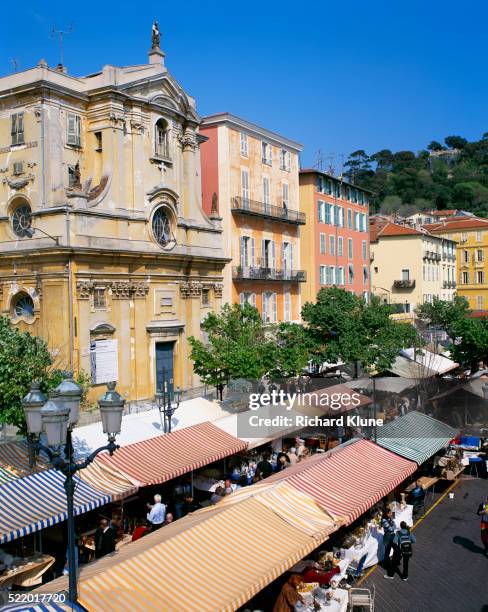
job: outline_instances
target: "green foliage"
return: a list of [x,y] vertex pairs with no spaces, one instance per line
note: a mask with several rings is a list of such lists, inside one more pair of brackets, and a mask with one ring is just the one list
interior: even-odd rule
[[[46,393],[60,383],[62,379],[62,370],[52,368],[52,358],[47,345],[43,339],[32,335],[27,332],[21,332],[18,328],[11,325],[8,317],[0,317],[0,423],[13,425],[18,427],[21,433],[25,433],[25,419],[21,401],[30,389],[31,382],[36,380],[41,382],[41,389]],[[82,406],[86,405],[86,396],[91,383],[88,375],[81,370],[75,379],[83,389]]]
[[367,369],[385,370],[391,365],[400,349],[419,344],[418,336],[413,326],[403,323],[396,323],[390,319],[391,308],[374,298],[369,305],[361,298],[339,287],[320,289],[315,303],[306,303],[302,310],[302,318],[307,324],[309,333],[317,346],[315,360],[318,364],[323,361],[334,362],[341,360],[347,363],[359,362]]
[[488,320],[472,318],[467,300],[460,296],[456,296],[452,302],[441,300],[435,297],[432,304],[422,304],[417,308],[416,313],[419,319],[425,323],[432,325],[439,325],[444,329],[452,340],[449,348],[452,359],[464,366],[475,370],[478,362],[482,360],[486,362],[488,358]]
[[416,309],[416,315],[421,321],[429,325],[440,326],[452,338],[455,334],[455,329],[458,323],[469,315],[470,311],[468,302],[464,297],[456,295],[452,301],[444,301],[434,296],[433,303],[426,303],[419,305]]
[[474,372],[477,368],[478,361],[488,361],[488,319],[469,318],[467,317],[456,321],[453,328],[454,338],[458,338],[458,341],[454,341],[450,347],[451,355],[454,360],[462,365],[470,367]]
[[386,213],[397,212],[401,214],[410,214],[418,210],[452,207],[469,211],[481,216],[488,216],[488,138],[485,133],[480,140],[471,142],[458,135],[447,136],[444,141],[446,146],[434,140],[425,149],[416,153],[410,151],[399,151],[394,153],[387,148],[369,156],[364,150],[352,152],[345,164],[346,176],[355,183],[374,192],[372,200],[372,212],[379,211]]
[[221,388],[231,379],[235,378],[258,379],[271,369],[275,362],[276,352],[276,347],[267,335],[267,331],[256,308],[246,304],[242,307],[236,304],[232,305],[225,304],[219,314],[212,312],[208,314],[202,325],[203,330],[208,336],[208,344],[193,337],[189,338],[191,349],[190,357],[194,363],[194,369],[204,383]]
[[295,323],[280,323],[273,331],[269,339],[275,343],[275,361],[269,372],[270,376],[275,379],[292,377],[300,374],[311,359],[314,353],[316,347],[311,336],[303,326]]

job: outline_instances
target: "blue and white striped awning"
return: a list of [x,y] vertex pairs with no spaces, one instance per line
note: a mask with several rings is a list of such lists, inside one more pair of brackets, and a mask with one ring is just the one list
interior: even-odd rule
[[[39,603],[28,603],[7,605],[0,608],[1,612],[66,612],[70,611],[75,612],[84,612],[84,608],[82,608],[78,605],[65,600],[63,603],[53,603],[61,596],[52,594],[41,594],[37,596],[39,599]],[[24,593],[26,601],[27,602],[34,597],[34,594]],[[42,603],[44,599],[46,603]]]
[[[0,544],[7,542],[61,522],[67,519],[67,502],[64,487],[65,475],[55,470],[47,470],[5,483],[0,486]],[[111,496],[95,489],[75,476],[76,486],[74,500],[74,510],[75,516],[85,513],[111,501]]]

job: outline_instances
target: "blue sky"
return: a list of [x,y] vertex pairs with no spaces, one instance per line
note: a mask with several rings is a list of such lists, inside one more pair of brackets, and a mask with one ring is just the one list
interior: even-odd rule
[[105,64],[134,64],[146,61],[152,20],[159,20],[168,69],[197,101],[200,114],[228,111],[304,143],[303,165],[314,165],[320,149],[325,160],[333,154],[336,167],[341,163],[341,156],[362,147],[371,153],[383,148],[419,150],[432,140],[456,133],[473,140],[488,130],[488,35],[488,3],[480,1],[454,2],[447,0],[317,2],[277,0],[240,2],[147,0],[139,5],[133,2],[36,2],[26,0],[18,4],[9,2],[3,9],[0,31],[0,75],[13,71],[12,58],[22,70],[32,66],[43,56],[51,66],[59,61],[58,44],[49,38],[53,26],[65,30],[72,22],[74,30],[65,39],[65,62],[71,74],[80,75],[97,71]]

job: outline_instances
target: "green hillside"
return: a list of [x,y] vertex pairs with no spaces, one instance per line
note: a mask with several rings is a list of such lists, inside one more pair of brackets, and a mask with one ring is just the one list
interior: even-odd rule
[[443,144],[435,141],[431,142],[426,149],[415,153],[411,151],[399,151],[394,153],[386,148],[369,156],[364,150],[352,152],[345,164],[344,174],[347,179],[374,192],[372,200],[372,212],[397,213],[408,215],[419,210],[455,208],[472,212],[480,216],[488,217],[488,132],[478,141],[470,142],[459,136],[446,137]]

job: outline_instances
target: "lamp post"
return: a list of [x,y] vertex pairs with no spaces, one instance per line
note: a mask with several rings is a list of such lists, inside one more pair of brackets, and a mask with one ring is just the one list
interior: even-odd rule
[[[91,464],[99,453],[106,450],[112,455],[119,447],[115,442],[116,435],[120,433],[125,400],[115,390],[115,381],[107,384],[108,391],[98,400],[102,421],[103,431],[108,437],[108,444],[97,449],[81,462],[75,462],[72,441],[72,429],[78,420],[82,391],[74,380],[72,372],[65,372],[63,381],[50,393],[49,400],[42,393],[38,382],[33,382],[30,391],[22,401],[29,435],[34,441],[35,452],[44,451],[54,468],[65,475],[64,487],[67,499],[68,557],[69,581],[69,598],[72,603],[77,603],[77,573],[75,549],[74,502],[75,481],[74,474]],[[40,435],[44,432],[47,444],[40,443]]]
[[163,369],[162,374],[163,377],[162,382],[161,391],[156,392],[155,397],[155,401],[159,411],[164,433],[171,433],[171,423],[172,417],[179,406],[181,398],[181,391],[178,386],[173,392],[173,379],[170,379],[169,384],[166,378],[166,370]]
[[487,400],[488,400],[488,383],[484,383],[482,386],[482,390],[484,399]]

